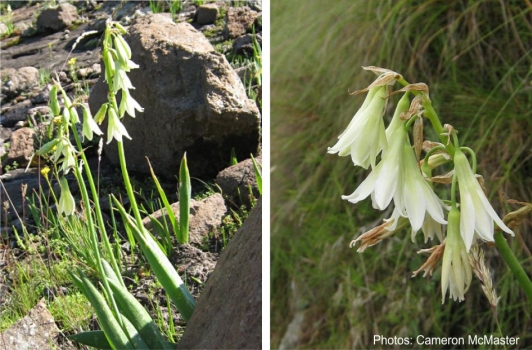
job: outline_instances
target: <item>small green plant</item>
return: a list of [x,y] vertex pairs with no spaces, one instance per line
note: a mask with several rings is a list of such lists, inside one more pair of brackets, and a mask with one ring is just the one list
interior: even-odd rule
[[[260,195],[262,195],[262,166],[251,154],[251,158],[253,163],[256,179],[258,191],[259,191]],[[251,190],[250,193],[252,193]]]
[[45,68],[39,68],[39,83],[41,87],[45,86],[47,84],[51,81],[51,72],[49,69]]
[[174,0],[170,3],[169,10],[170,12],[174,21],[177,19],[177,14],[182,10],[183,6],[182,1],[180,0]]
[[8,20],[4,22],[4,23],[6,27],[6,31],[3,35],[3,37],[10,37],[13,33],[15,29],[13,22],[9,19]]
[[68,60],[69,71],[69,75],[73,82],[76,83],[78,82],[77,73],[77,66],[76,68],[77,59],[76,57],[72,57],[72,58]]
[[149,1],[149,6],[151,11],[155,14],[163,12],[163,3],[160,1]]
[[16,161],[12,162],[12,163],[5,166],[5,170],[8,171],[14,170],[19,168],[19,165],[17,161]]

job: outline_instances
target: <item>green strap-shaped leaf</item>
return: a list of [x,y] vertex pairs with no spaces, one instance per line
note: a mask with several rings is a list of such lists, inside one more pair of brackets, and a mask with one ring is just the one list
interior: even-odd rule
[[262,195],[262,173],[261,175],[262,166],[257,162],[253,156],[252,154],[251,156],[252,160],[256,177],[256,180],[259,193],[260,194]]
[[112,347],[116,349],[131,349],[135,347],[128,338],[128,337],[124,331],[120,326],[117,320],[103,297],[89,280],[83,272],[78,269],[78,276],[71,274],[75,283],[83,292],[88,299],[95,310],[100,325]]
[[107,339],[104,332],[101,329],[96,331],[92,331],[82,332],[72,335],[66,337],[77,342],[81,344],[100,349],[108,350],[112,349],[112,347]]
[[175,345],[166,340],[164,336],[153,320],[145,309],[131,293],[114,281],[109,281],[110,286],[113,291],[116,300],[120,308],[121,312],[138,332],[147,345],[149,349],[174,349]]
[[195,308],[195,301],[183,282],[179,275],[166,256],[160,248],[155,240],[147,230],[143,226],[139,228],[131,216],[127,214],[125,209],[113,195],[113,200],[124,220],[132,230],[139,243],[144,254],[157,278],[180,312],[185,321],[189,320]]
[[175,349],[175,344],[168,342],[146,310],[134,296],[124,287],[120,284],[118,278],[107,261],[102,260],[103,267],[115,299],[119,307],[121,313],[128,319],[144,340],[148,346],[149,349]]
[[159,195],[162,200],[168,215],[168,217],[172,225],[173,230],[179,242],[181,236],[179,224],[173,212],[170,204],[165,193],[160,184],[151,166],[150,160],[146,157],[152,177],[158,191]]
[[185,153],[181,162],[180,167],[180,173],[179,180],[180,184],[179,191],[179,199],[180,221],[180,235],[178,238],[178,242],[182,244],[188,243],[189,239],[189,215],[190,211],[191,189],[191,182]]

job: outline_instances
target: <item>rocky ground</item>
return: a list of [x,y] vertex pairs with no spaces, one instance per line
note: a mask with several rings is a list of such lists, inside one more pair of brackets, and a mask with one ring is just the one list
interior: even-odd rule
[[[12,287],[10,273],[13,263],[28,256],[16,243],[12,234],[34,224],[28,213],[28,197],[46,185],[40,172],[48,160],[36,157],[33,152],[48,138],[46,131],[51,122],[47,107],[52,78],[57,78],[72,97],[80,97],[94,109],[101,103],[102,88],[100,58],[100,37],[110,16],[132,30],[126,39],[133,49],[133,60],[142,67],[131,79],[138,95],[134,96],[145,109],[145,113],[126,125],[136,143],[125,144],[127,158],[137,191],[147,193],[154,189],[147,176],[145,156],[149,157],[170,199],[176,201],[175,166],[186,151],[193,179],[193,193],[205,193],[205,183],[221,190],[198,198],[191,206],[191,245],[176,246],[170,260],[185,278],[195,298],[199,296],[205,282],[216,265],[222,246],[221,238],[218,234],[230,216],[231,211],[238,211],[241,205],[251,206],[249,188],[255,198],[259,197],[252,163],[250,159],[225,169],[233,148],[239,161],[248,157],[251,152],[260,159],[260,72],[244,58],[254,56],[262,39],[261,1],[232,2],[182,1],[182,8],[172,13],[169,7],[172,2],[124,1],[91,1],[67,1],[57,4],[9,1],[10,7],[2,7],[0,84],[1,88],[0,129],[0,193],[3,206],[0,222],[0,310],[6,307]],[[124,193],[113,149],[104,147],[102,158],[97,155],[98,143],[87,143],[89,162],[100,180],[102,203],[107,220],[111,216],[106,193]],[[160,305],[167,305],[163,290],[153,290],[153,277],[142,274],[143,266],[131,265],[125,273],[141,277],[130,280],[132,293],[148,307],[158,298]],[[183,324],[178,314],[163,307],[164,319],[172,317],[177,324]],[[45,304],[39,303],[35,313],[50,321]],[[11,329],[2,334],[25,336],[24,332]],[[88,31],[97,32],[78,41],[81,34]],[[123,253],[129,254],[129,245],[123,242]],[[29,328],[27,321],[21,320],[20,327]],[[52,183],[52,190],[58,193],[58,184]],[[66,342],[59,346],[67,349],[72,345]],[[163,6],[158,10],[153,7],[154,3]],[[154,16],[153,10],[165,12]],[[157,212],[155,216],[165,216],[164,212]],[[44,322],[54,328],[54,322]]]

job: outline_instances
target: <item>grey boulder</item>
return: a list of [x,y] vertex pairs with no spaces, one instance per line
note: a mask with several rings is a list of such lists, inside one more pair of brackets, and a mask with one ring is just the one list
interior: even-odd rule
[[[243,159],[257,153],[259,142],[260,115],[256,104],[247,97],[242,83],[223,55],[216,52],[205,36],[187,23],[176,24],[167,16],[156,14],[139,18],[137,22],[129,28],[129,34],[124,37],[132,49],[132,60],[141,67],[130,71],[129,76],[135,90],[131,90],[131,94],[144,109],[144,113],[137,113],[136,119],[126,116],[122,121],[132,139],[123,142],[128,166],[132,170],[146,173],[149,169],[145,157],[149,158],[156,174],[171,178],[178,174],[180,161],[186,151],[191,177],[213,177],[228,165],[231,149],[235,149],[238,158]],[[92,112],[96,113],[102,103],[107,102],[107,85],[103,83],[104,73],[90,95],[89,102]],[[112,162],[118,163],[118,151],[113,142],[104,148],[106,154]]]

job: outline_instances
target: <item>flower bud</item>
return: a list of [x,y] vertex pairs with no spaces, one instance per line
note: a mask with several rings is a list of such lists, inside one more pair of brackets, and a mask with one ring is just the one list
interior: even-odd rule
[[131,50],[129,46],[122,36],[118,35],[114,35],[114,41],[116,52],[117,52],[118,58],[123,65],[127,65],[128,60],[132,59],[131,58]]
[[94,118],[95,122],[99,124],[101,124],[105,118],[108,108],[108,104],[106,103],[104,103],[96,114]]
[[118,22],[114,22],[114,26],[119,30],[121,34],[126,34],[127,32],[125,28]]
[[441,278],[442,300],[442,304],[445,300],[445,297],[448,289],[451,298],[461,301],[465,299],[464,294],[468,290],[472,280],[472,271],[465,244],[460,233],[460,228],[461,212],[454,206],[448,214],[448,220],[447,237],[445,243],[445,249],[443,257]]
[[65,106],[63,109],[63,114],[62,112],[63,118],[62,123],[68,126],[71,119],[71,115],[69,109]]
[[51,87],[50,94],[50,108],[54,116],[56,116],[60,114],[60,108],[57,95],[58,88],[55,85]]
[[108,49],[104,49],[103,56],[104,63],[105,69],[105,81],[109,82],[113,81],[113,77],[115,73],[115,69],[114,62],[111,55],[110,51]]
[[46,154],[53,150],[54,147],[59,143],[59,139],[56,138],[51,141],[48,142],[44,145],[36,152],[37,154],[37,155],[41,156]]
[[72,106],[69,110],[70,110],[70,121],[72,124],[76,124],[79,123],[79,115],[78,115],[76,107]]
[[59,201],[57,208],[59,213],[63,213],[66,215],[70,215],[74,213],[75,207],[75,201],[69,189],[68,182],[64,176],[60,180],[60,185],[61,193]]

